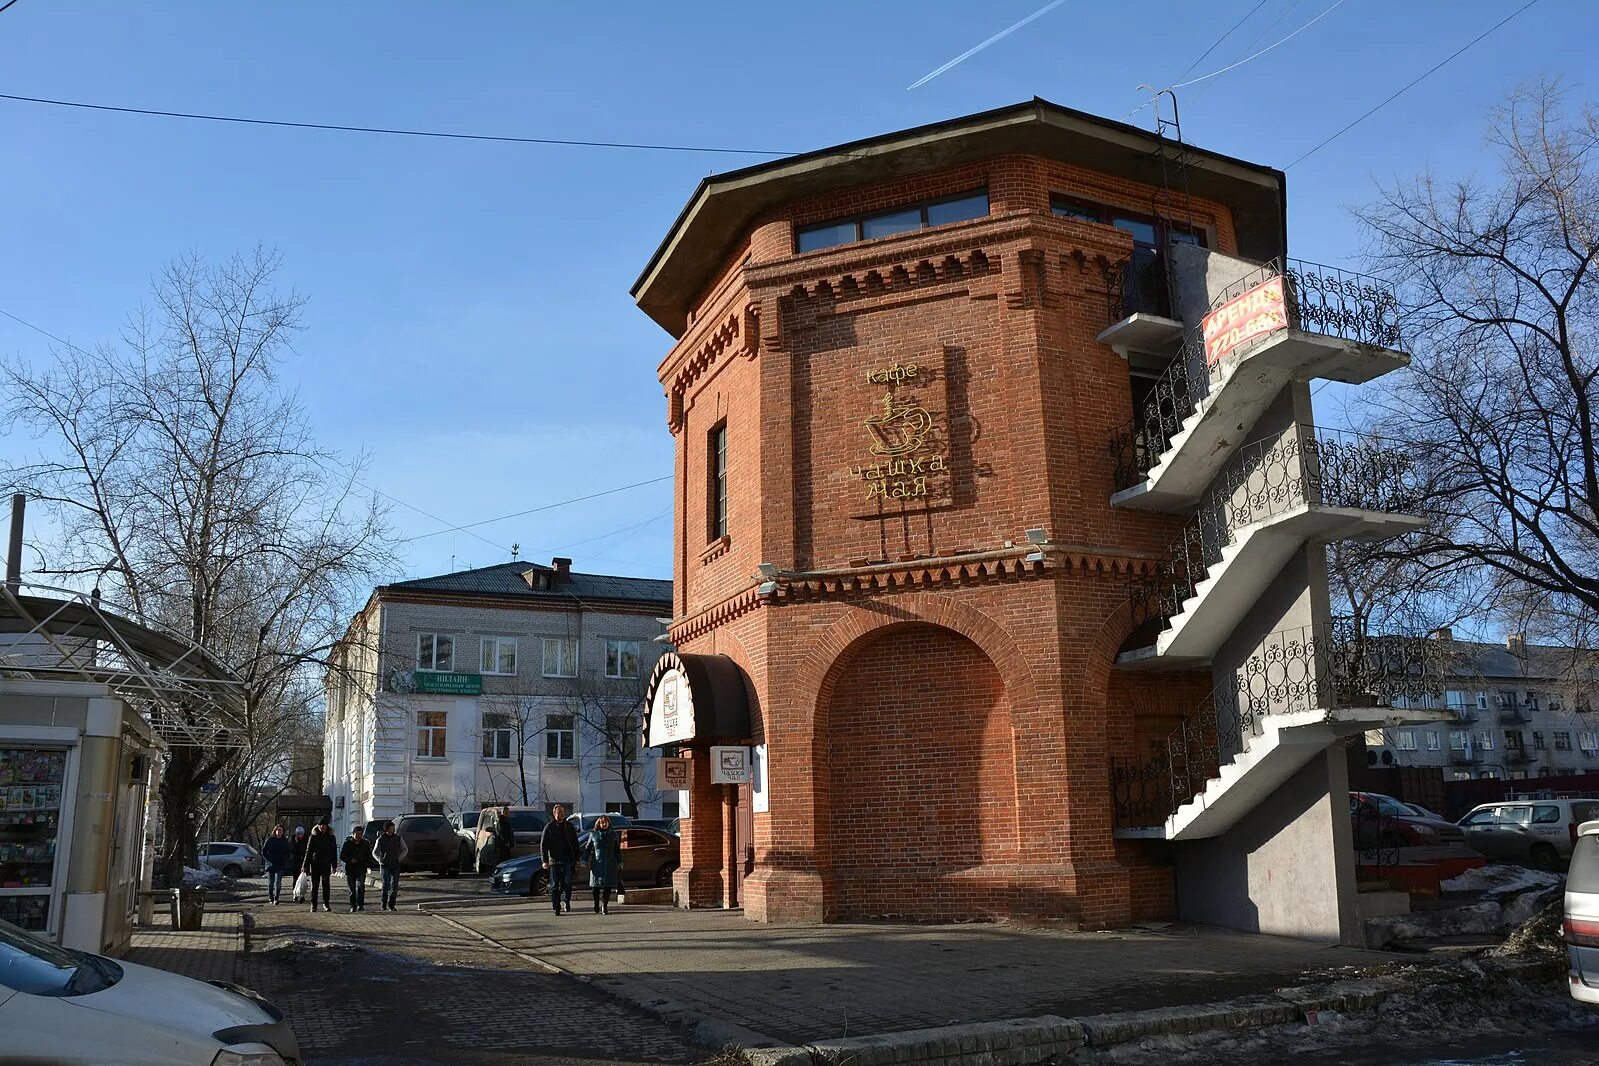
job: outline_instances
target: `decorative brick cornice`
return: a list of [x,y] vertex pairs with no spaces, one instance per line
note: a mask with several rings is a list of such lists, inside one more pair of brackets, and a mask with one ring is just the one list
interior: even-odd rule
[[[669,628],[671,642],[680,643],[700,636],[755,609],[797,603],[858,598],[877,594],[1009,582],[1044,577],[1061,570],[1123,578],[1152,573],[1159,560],[1155,556],[1082,546],[1048,545],[1038,548],[1027,546],[990,552],[974,552],[943,558],[930,558],[845,568],[837,570],[783,574],[776,592],[766,596],[758,595],[756,582],[701,611],[674,622]],[[1044,561],[1028,561],[1027,556],[1042,550]]]
[[[680,428],[684,406],[684,399],[695,381],[708,372],[725,353],[752,348],[758,341],[758,312],[752,313],[751,307],[732,310],[703,338],[690,355],[677,366],[669,386],[668,423],[674,432]],[[742,337],[746,339],[743,345],[735,347]]]

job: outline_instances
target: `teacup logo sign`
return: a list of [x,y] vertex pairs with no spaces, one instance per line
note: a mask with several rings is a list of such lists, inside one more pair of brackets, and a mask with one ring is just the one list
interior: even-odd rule
[[913,399],[902,399],[895,394],[895,388],[913,388],[929,381],[932,376],[915,363],[894,363],[887,367],[872,368],[865,371],[866,384],[887,387],[881,398],[879,411],[862,419],[867,432],[870,452],[876,459],[868,465],[857,465],[850,469],[849,476],[867,483],[867,501],[924,499],[939,495],[938,475],[948,474],[947,457],[936,452],[937,436],[933,433],[935,418],[929,411]]
[[866,425],[876,440],[870,448],[874,455],[894,457],[907,454],[921,448],[924,439],[932,424],[932,416],[922,407],[897,402],[891,392],[883,395],[883,412],[866,419]]

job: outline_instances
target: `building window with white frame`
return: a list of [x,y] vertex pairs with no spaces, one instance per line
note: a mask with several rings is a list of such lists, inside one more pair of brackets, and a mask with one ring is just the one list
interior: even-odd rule
[[517,671],[517,640],[511,637],[497,636],[485,636],[481,638],[480,657],[481,673],[488,675],[514,675]]
[[1584,753],[1593,754],[1599,747],[1599,735],[1591,731],[1578,732],[1578,746]]
[[578,640],[574,637],[545,637],[542,641],[542,675],[546,677],[577,677],[578,651]]
[[446,728],[447,716],[445,711],[421,710],[416,712],[417,718],[417,744],[416,753],[419,758],[442,759],[446,757]]
[[551,761],[571,762],[575,760],[575,720],[573,714],[547,715],[546,720],[546,758]]
[[1436,730],[1426,731],[1426,746],[1428,751],[1435,752],[1441,750],[1441,740],[1439,734]]
[[1554,739],[1554,749],[1557,751],[1568,751],[1572,750],[1572,740],[1570,731],[1555,731],[1553,735]]
[[1488,731],[1479,731],[1477,735],[1477,744],[1480,750],[1489,751],[1494,750],[1493,734]]
[[444,634],[430,633],[418,633],[416,665],[417,670],[435,672],[448,672],[453,670],[453,636]]
[[1463,730],[1452,730],[1450,733],[1450,749],[1453,751],[1470,751],[1470,733]]
[[482,757],[487,760],[514,760],[515,734],[512,716],[504,712],[484,712],[482,719]]
[[1401,730],[1397,732],[1397,748],[1401,751],[1413,751],[1417,750],[1416,740],[1414,731],[1410,730]]
[[639,641],[607,639],[605,643],[605,677],[614,679],[627,678],[637,678],[639,674]]

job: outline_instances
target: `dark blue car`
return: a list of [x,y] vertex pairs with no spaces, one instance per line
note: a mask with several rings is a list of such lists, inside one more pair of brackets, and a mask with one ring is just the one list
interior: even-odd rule
[[[680,842],[678,836],[651,828],[627,827],[622,829],[622,887],[649,887],[669,885],[680,860]],[[548,892],[548,872],[542,868],[541,856],[534,854],[513,859],[496,866],[490,880],[491,891],[502,894],[539,895]],[[574,884],[586,887],[588,875],[587,864],[579,862],[574,872]],[[579,837],[581,846],[587,843],[587,833]]]

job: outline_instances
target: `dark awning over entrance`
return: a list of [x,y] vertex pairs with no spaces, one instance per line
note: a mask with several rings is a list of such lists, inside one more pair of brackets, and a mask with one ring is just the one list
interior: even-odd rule
[[644,729],[647,747],[708,744],[717,739],[740,739],[750,736],[750,714],[744,674],[728,656],[667,653],[657,662],[647,688]]

